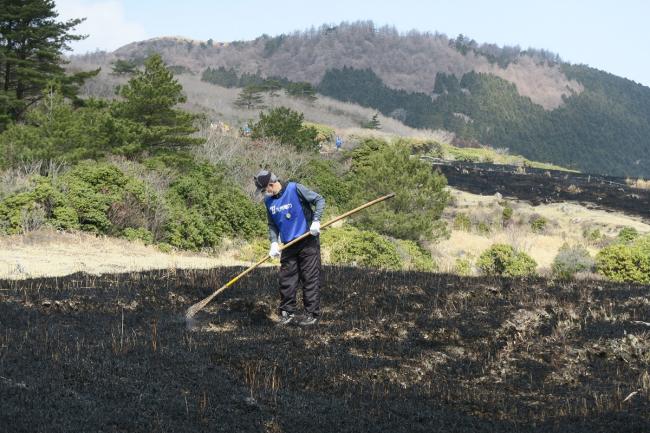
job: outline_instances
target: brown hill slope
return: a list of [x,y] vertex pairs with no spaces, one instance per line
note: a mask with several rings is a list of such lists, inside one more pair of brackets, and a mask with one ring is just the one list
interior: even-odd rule
[[488,72],[513,82],[521,95],[530,97],[532,101],[550,110],[562,104],[562,95],[582,91],[582,86],[574,80],[569,80],[557,67],[527,56],[520,56],[505,69],[470,50],[464,54],[452,46],[452,40],[442,34],[412,32],[401,34],[391,27],[376,28],[371,22],[345,23],[335,27],[328,27],[273,37],[263,35],[253,41],[241,42],[202,42],[176,37],[164,37],[131,43],[110,54],[94,54],[78,57],[81,61],[91,60],[106,65],[116,58],[142,58],[153,52],[160,52],[168,64],[183,66],[195,72],[202,72],[205,68],[222,66],[235,69],[240,73],[258,73],[268,76],[282,76],[294,81],[306,81],[318,84],[327,69],[348,66],[356,68],[371,68],[390,87],[429,93],[433,91],[435,75],[439,72],[452,73],[459,77],[468,71]]

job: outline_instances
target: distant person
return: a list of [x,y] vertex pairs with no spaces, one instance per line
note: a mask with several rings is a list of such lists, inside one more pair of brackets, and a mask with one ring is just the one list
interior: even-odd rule
[[247,137],[251,135],[252,131],[248,124],[244,124],[244,125],[242,128],[242,134]]
[[[325,206],[325,201],[322,196],[299,183],[289,182],[284,186],[274,174],[268,170],[261,170],[253,179],[258,192],[264,192],[270,243],[269,257],[280,257],[279,287],[280,297],[280,323],[284,325],[296,323],[301,326],[316,325],[320,318],[321,259],[320,242],[320,222]],[[296,297],[299,284],[302,286],[305,314],[301,319],[296,316]],[[308,232],[312,235],[285,249],[280,254],[279,241],[285,244]]]
[[343,144],[343,141],[340,136],[337,136],[335,142],[336,150],[339,151]]

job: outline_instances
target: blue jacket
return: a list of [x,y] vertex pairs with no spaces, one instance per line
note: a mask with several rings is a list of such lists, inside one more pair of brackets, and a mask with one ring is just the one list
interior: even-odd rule
[[292,182],[288,182],[277,195],[265,198],[265,204],[267,209],[267,213],[269,233],[269,239],[273,242],[278,242],[280,238],[283,243],[287,243],[305,233],[313,221],[320,221],[325,207],[325,201],[323,197],[315,192],[298,183]]

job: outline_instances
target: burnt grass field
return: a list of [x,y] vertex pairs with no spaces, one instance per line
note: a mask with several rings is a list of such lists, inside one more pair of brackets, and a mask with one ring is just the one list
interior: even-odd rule
[[319,327],[307,329],[276,326],[276,268],[259,268],[213,301],[188,324],[184,319],[185,310],[237,274],[242,268],[221,268],[203,271],[163,271],[97,276],[76,274],[65,277],[0,282],[0,432],[180,432],[191,431],[264,432],[494,432],[592,432],[597,431],[650,432],[650,287],[595,281],[556,284],[546,280],[509,280],[465,278],[450,275],[325,267],[323,293],[324,317]]
[[504,196],[527,201],[534,205],[570,201],[574,201],[592,208],[621,212],[642,217],[650,220],[650,190],[630,187],[623,178],[571,172],[539,169],[527,167],[519,170],[515,166],[480,163],[455,162],[435,163],[434,167],[445,175],[450,186],[475,194],[492,195],[498,192]]

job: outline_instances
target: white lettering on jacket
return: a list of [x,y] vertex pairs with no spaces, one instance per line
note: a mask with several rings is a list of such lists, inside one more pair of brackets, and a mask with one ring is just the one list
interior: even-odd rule
[[277,211],[278,212],[284,211],[292,208],[292,204],[291,203],[287,203],[287,204],[280,206],[276,206],[274,205],[269,208],[270,211],[272,215],[275,215]]

